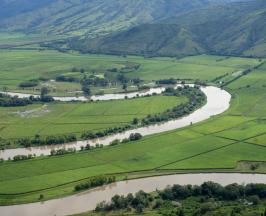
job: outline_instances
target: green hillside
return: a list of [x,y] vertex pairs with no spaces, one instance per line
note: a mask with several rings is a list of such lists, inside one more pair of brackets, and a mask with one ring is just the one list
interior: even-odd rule
[[28,33],[61,34],[80,35],[86,32],[88,36],[96,36],[99,34],[104,34],[124,29],[144,23],[165,19],[180,13],[198,8],[212,4],[223,2],[227,2],[229,0],[193,0],[189,1],[183,0],[154,0],[150,1],[142,0],[71,0],[38,0],[33,3],[28,0],[0,0],[0,30],[15,31],[22,31]]
[[151,24],[139,25],[128,30],[92,40],[84,39],[72,41],[69,47],[85,52],[116,54],[130,54],[160,56],[178,56],[193,55],[205,53],[223,55],[238,55],[262,57],[266,56],[266,1],[261,0],[234,3],[209,7],[180,15],[174,18],[171,18]]

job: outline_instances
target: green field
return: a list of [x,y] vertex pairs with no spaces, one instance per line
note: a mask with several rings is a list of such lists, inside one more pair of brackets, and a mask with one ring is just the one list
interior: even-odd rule
[[[0,89],[6,88],[11,91],[39,93],[41,86],[47,86],[51,88],[51,94],[67,96],[74,95],[76,91],[80,91],[80,83],[72,83],[52,82],[48,80],[53,80],[59,75],[65,75],[75,77],[82,77],[82,74],[75,72],[70,72],[73,67],[85,69],[87,76],[94,74],[102,76],[109,69],[115,68],[120,69],[131,63],[140,65],[139,70],[123,73],[128,78],[141,78],[145,83],[149,83],[155,80],[170,78],[183,79],[191,81],[198,79],[207,81],[209,82],[216,78],[227,74],[231,74],[251,67],[259,63],[259,59],[250,59],[234,57],[226,58],[202,55],[203,56],[189,57],[178,60],[174,58],[147,58],[133,56],[123,57],[99,55],[83,55],[76,53],[62,53],[51,50],[0,50]],[[47,78],[48,81],[40,83],[38,87],[22,89],[17,86],[22,82],[41,77]],[[121,86],[109,86],[105,91],[110,92],[117,92],[122,91]],[[94,94],[102,90],[100,88],[92,88]]]
[[65,134],[79,134],[84,131],[98,132],[108,128],[130,124],[135,117],[141,119],[150,114],[158,114],[187,101],[186,97],[160,96],[153,96],[134,99],[101,102],[87,103],[78,102],[74,103],[50,103],[45,105],[41,104],[37,105],[31,105],[24,107],[15,107],[9,108],[0,107],[0,137],[4,139],[15,139],[25,137],[32,137],[38,134],[42,136]]
[[[266,173],[266,151],[264,137],[266,133],[265,108],[266,91],[262,83],[266,82],[266,70],[259,67],[258,71],[254,71],[247,75],[241,77],[225,87],[233,96],[230,109],[225,113],[198,124],[178,130],[146,137],[139,141],[129,143],[97,150],[58,157],[48,158],[42,158],[21,162],[7,162],[0,165],[0,195],[0,204],[37,201],[40,194],[44,194],[44,200],[73,193],[73,188],[77,183],[89,177],[107,174],[117,174],[119,179],[180,172],[207,172],[211,171],[228,172],[261,172]],[[218,57],[208,56],[200,57],[191,57],[178,61],[165,58],[145,60],[139,57],[128,57],[132,61],[142,62],[143,66],[137,74],[142,74],[146,80],[154,72],[154,79],[166,75],[159,70],[150,69],[164,67],[168,77],[176,66],[176,77],[186,76],[185,69],[184,71],[176,65],[189,66],[191,71],[186,77],[207,76],[208,81],[225,72],[244,69],[258,62],[253,59],[229,58],[217,61]],[[167,102],[162,102],[162,96],[133,100],[132,102],[140,105],[138,111],[131,106],[129,101],[105,102],[115,106],[106,112],[112,115],[107,117],[89,117],[90,121],[104,125],[106,121],[127,122],[131,120],[133,116],[151,113],[150,107],[156,107],[153,111],[157,113],[179,102],[175,97],[172,101],[166,98]],[[58,130],[74,132],[80,125],[65,126],[66,123],[73,123],[74,116],[77,124],[87,122],[85,115],[89,112],[86,107],[101,106],[104,102],[99,103],[74,105],[70,104],[62,104],[67,114],[55,119],[44,118],[44,122],[48,122],[48,126],[44,128],[44,133]],[[84,58],[99,60],[108,59],[112,62],[115,57],[109,56],[84,56]],[[153,106],[145,106],[143,100],[154,100]],[[211,67],[223,69],[217,74],[216,72],[210,73]],[[208,68],[207,72],[203,70],[193,73],[195,68],[203,67]],[[112,117],[113,113],[125,114],[126,116]],[[253,81],[259,72],[260,78],[258,83]],[[26,129],[24,133],[32,133],[33,127]],[[8,130],[2,132],[3,136],[15,136],[8,134]],[[157,65],[151,64],[144,65],[144,62],[157,62]],[[251,168],[253,163],[258,164],[255,170]],[[56,129],[55,122],[63,124]],[[151,72],[145,72],[144,67],[151,68],[146,70]],[[51,105],[51,109],[56,107],[60,105]],[[94,108],[90,113],[96,113]],[[13,123],[19,126],[18,121]],[[9,130],[14,130],[14,125]],[[52,117],[52,113],[46,115]],[[9,116],[10,122],[13,117]],[[157,107],[158,103],[163,105]],[[30,121],[39,121],[30,119]]]

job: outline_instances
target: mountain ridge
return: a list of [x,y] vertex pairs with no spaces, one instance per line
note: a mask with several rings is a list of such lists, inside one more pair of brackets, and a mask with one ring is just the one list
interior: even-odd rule
[[124,31],[120,32],[104,37],[97,38],[92,40],[83,39],[70,43],[70,47],[85,52],[112,54],[127,54],[140,55],[163,56],[178,56],[203,54],[234,55],[266,57],[266,1],[262,0],[256,0],[239,3],[234,3],[201,9],[190,12],[155,23],[149,24],[143,24]]
[[0,29],[4,29],[8,31],[21,31],[25,33],[59,34],[81,35],[86,34],[90,37],[95,37],[99,35],[103,35],[122,30],[145,23],[149,23],[167,18],[183,12],[207,6],[213,4],[224,3],[232,0],[190,0],[189,2],[186,0],[152,0],[148,1],[144,0],[73,0],[37,0],[33,1],[27,0],[0,0]]

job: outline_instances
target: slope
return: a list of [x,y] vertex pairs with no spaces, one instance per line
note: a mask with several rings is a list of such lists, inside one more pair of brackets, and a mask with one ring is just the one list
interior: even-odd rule
[[261,0],[234,3],[210,7],[182,14],[174,18],[170,18],[156,23],[137,26],[125,31],[113,34],[106,37],[101,37],[93,40],[83,39],[71,42],[69,47],[85,52],[116,54],[139,54],[157,56],[173,56],[194,55],[203,53],[225,55],[235,55],[254,56],[261,57],[266,56],[266,1]]
[[141,24],[165,19],[183,12],[203,7],[207,5],[230,1],[233,0],[192,0],[188,1],[184,0],[153,0],[149,1],[143,0],[60,0],[37,0],[33,1],[25,0],[0,0],[0,30],[11,31],[22,31],[26,33],[60,34],[81,35],[87,32],[87,36],[92,37],[124,29]]

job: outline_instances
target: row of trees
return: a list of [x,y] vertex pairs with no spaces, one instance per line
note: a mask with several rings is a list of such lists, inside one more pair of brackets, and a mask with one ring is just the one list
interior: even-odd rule
[[[52,136],[45,138],[47,139],[41,139],[40,135],[36,135],[34,139],[25,138],[21,139],[18,140],[18,144],[22,145],[26,147],[29,147],[33,145],[44,145],[61,144],[69,142],[73,142],[77,140],[75,135],[70,135],[66,136],[62,135],[58,136]],[[111,145],[109,146],[119,145],[117,144],[123,143],[127,143],[127,142],[140,140],[142,137],[142,135],[138,133],[131,133],[129,137],[121,141],[119,140],[115,140],[109,144]],[[76,148],[67,148],[69,149],[61,148],[63,149],[59,149],[55,150],[55,149],[51,150],[50,155],[51,156],[58,156],[68,154],[72,154],[77,152]],[[96,149],[102,148],[105,146],[102,144],[97,144],[94,146],[90,146],[92,145],[88,144],[85,146],[81,146],[80,152],[81,151],[88,151]],[[29,155],[18,155],[13,157],[13,161],[28,160],[33,158],[36,156],[31,154]]]
[[101,138],[105,136],[111,135],[115,133],[120,133],[125,131],[133,127],[130,125],[123,125],[125,126],[120,126],[112,128],[107,129],[101,132],[98,132],[94,133],[90,131],[86,131],[81,134],[81,139],[85,140],[89,140],[99,138]]
[[27,88],[34,87],[38,86],[39,82],[38,80],[31,80],[29,81],[21,82],[19,85],[20,88]]
[[56,78],[56,81],[59,82],[78,82],[79,80],[75,77],[62,75],[58,75]]
[[29,99],[25,98],[18,98],[17,96],[13,97],[9,96],[5,94],[1,94],[0,92],[0,106],[4,107],[8,107],[25,106],[33,103],[33,101]]
[[99,176],[97,177],[91,178],[91,179],[84,183],[81,183],[75,186],[74,191],[80,191],[96,187],[101,186],[103,185],[112,183],[116,181],[116,177],[114,176]]
[[58,135],[42,137],[39,135],[35,135],[35,137],[31,138],[25,137],[27,138],[21,138],[15,141],[16,143],[17,144],[26,147],[36,146],[47,145],[61,144],[73,142],[77,141],[77,138],[75,134],[69,134],[67,135]]
[[266,184],[251,184],[245,185],[231,184],[224,187],[219,184],[211,182],[205,182],[200,186],[196,186],[186,185],[188,186],[174,185],[173,187],[169,187],[159,192],[160,197],[165,200],[180,200],[185,199],[192,196],[205,196],[215,198],[222,200],[234,200],[243,199],[250,196],[257,196],[262,199],[266,199]]
[[47,87],[43,87],[42,89],[41,87],[41,93],[40,97],[37,97],[31,96],[28,98],[20,98],[17,96],[8,96],[10,95],[0,93],[0,106],[7,107],[25,106],[38,102],[52,102],[54,101],[53,97],[52,97],[48,95],[49,91]]
[[[202,91],[197,87],[193,87],[185,86],[183,88],[181,87],[177,89],[171,88],[167,88],[164,94],[170,96],[184,96],[188,98],[189,100],[187,103],[179,105],[160,114],[153,115],[149,115],[143,119],[142,118],[142,123],[143,125],[147,125],[165,121],[167,121],[178,118],[191,113],[198,108],[203,105],[206,101],[206,97]],[[133,122],[136,123],[136,121]]]
[[129,138],[126,138],[122,140],[117,139],[115,140],[110,143],[110,146],[113,146],[121,144],[127,143],[131,141],[136,141],[142,139],[143,136],[139,133],[133,133],[131,134],[130,134]]
[[76,151],[76,149],[74,148],[70,148],[66,149],[61,149],[55,150],[51,150],[50,155],[51,156],[57,156],[62,155],[75,153]]
[[35,156],[35,155],[30,154],[28,155],[17,155],[13,157],[13,161],[20,161],[33,159]]
[[177,84],[177,80],[172,78],[168,79],[164,79],[156,81],[156,84],[161,85],[172,85]]

